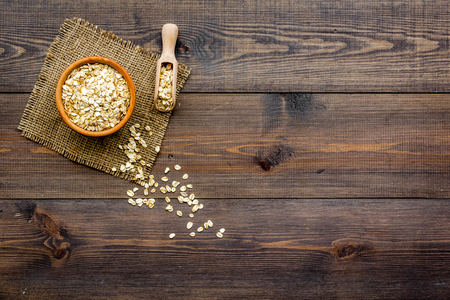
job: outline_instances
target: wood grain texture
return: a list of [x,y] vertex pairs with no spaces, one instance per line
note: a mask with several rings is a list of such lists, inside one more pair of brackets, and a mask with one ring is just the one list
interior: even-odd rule
[[[188,299],[349,299],[445,299],[450,291],[450,265],[448,216],[450,212],[450,202],[443,200],[344,199],[336,200],[314,199],[264,199],[251,203],[240,199],[216,201],[204,199],[205,208],[193,220],[200,223],[211,218],[215,226],[191,239],[185,227],[188,218],[181,218],[164,211],[165,202],[158,202],[154,209],[131,207],[125,200],[75,199],[70,201],[50,200],[0,200],[0,298],[5,299],[99,299]],[[215,232],[222,227],[227,228],[223,239],[215,238]],[[178,235],[172,240],[167,237],[172,231]]]
[[173,22],[179,26],[179,38],[177,46],[177,59],[193,68],[193,72],[183,91],[188,92],[448,92],[450,85],[449,49],[450,3],[444,0],[430,1],[386,1],[370,0],[361,2],[354,0],[332,1],[260,1],[256,4],[252,1],[204,1],[200,0],[182,1],[133,1],[100,3],[92,0],[70,2],[58,0],[46,1],[3,1],[0,16],[0,92],[30,92],[36,81],[50,44],[56,36],[59,28],[65,18],[79,17],[155,52],[161,53],[161,42],[160,31],[164,23]]
[[[183,166],[183,171],[189,173],[191,182],[200,189],[198,196],[205,198],[310,198],[412,197],[450,198],[449,180],[450,154],[450,96],[446,94],[428,95],[354,94],[183,94],[179,98],[179,104],[171,118],[161,151],[153,170],[154,175],[162,178],[164,169],[177,163]],[[133,184],[72,162],[38,144],[21,137],[16,127],[28,98],[27,94],[0,94],[0,102],[10,109],[0,112],[0,157],[2,162],[0,176],[2,198],[115,198],[124,197],[127,189]],[[170,172],[171,178],[178,176]]]
[[[295,1],[204,0],[42,1],[0,1],[0,224],[0,299],[385,299],[448,299],[450,292],[450,146],[450,53],[449,49],[450,1],[428,1],[383,0]],[[157,205],[152,209],[129,206],[125,191],[137,185],[72,162],[40,145],[20,136],[17,126],[51,44],[65,18],[81,18],[153,52],[161,53],[161,27],[170,22],[179,25],[176,59],[192,68],[192,73],[179,98],[153,171],[158,179],[167,165],[181,164],[183,170],[167,174],[173,180],[188,172],[195,196],[206,206],[194,216],[195,229],[210,218],[215,226],[191,239],[186,228],[188,207],[172,202],[185,215],[181,218],[166,212],[162,194],[152,195]],[[224,239],[215,238],[218,228],[226,228]],[[143,196],[142,187],[135,196]],[[174,231],[176,238],[167,238]]]

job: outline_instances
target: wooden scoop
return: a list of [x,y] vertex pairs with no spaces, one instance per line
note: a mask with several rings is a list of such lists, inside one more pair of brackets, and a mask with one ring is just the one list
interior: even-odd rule
[[[162,53],[160,58],[157,62],[156,77],[155,87],[154,104],[157,109],[162,112],[168,112],[173,110],[175,106],[176,98],[177,76],[178,67],[178,63],[175,57],[175,47],[178,34],[178,27],[174,24],[165,24],[162,29]],[[160,97],[160,86],[161,66],[164,65],[171,64],[173,72],[172,79],[170,83],[172,88],[171,89],[171,99],[164,99]],[[170,92],[166,94],[170,95]],[[164,93],[164,86],[163,91]]]

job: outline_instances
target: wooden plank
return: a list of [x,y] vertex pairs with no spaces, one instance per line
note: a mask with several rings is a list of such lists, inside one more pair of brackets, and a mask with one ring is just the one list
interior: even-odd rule
[[450,92],[450,60],[449,49],[450,3],[444,0],[428,1],[381,1],[377,0],[309,1],[302,0],[276,1],[260,1],[256,4],[252,1],[180,1],[168,0],[163,2],[131,0],[123,3],[111,2],[100,5],[97,1],[85,0],[74,3],[58,0],[49,2],[35,1],[6,1],[0,14],[0,92],[30,92],[37,78],[49,47],[65,18],[80,17],[154,52],[161,52],[160,29],[165,22],[173,22],[179,25],[180,31],[177,53],[178,60],[193,68],[192,75],[184,89],[187,92]]
[[[423,95],[363,94],[243,94],[181,94],[178,106],[173,114],[159,155],[153,170],[156,177],[162,177],[164,168],[179,163],[190,176],[189,181],[198,188],[198,195],[205,198],[289,198],[407,197],[450,198],[449,174],[450,160],[450,96],[446,94]],[[38,144],[23,138],[16,128],[28,98],[27,94],[0,94],[0,103],[9,110],[0,111],[0,157],[2,162],[0,176],[1,198],[121,198],[134,184],[72,162]],[[169,177],[179,179],[182,173],[171,172]]]
[[[447,200],[341,199],[332,200],[316,199],[262,199],[252,204],[241,199],[215,201],[208,199],[202,200],[206,207],[194,217],[195,226],[209,219],[213,220],[215,226],[193,238],[189,237],[185,225],[189,218],[182,218],[164,211],[165,201],[160,201],[154,209],[132,207],[124,200],[77,199],[70,201],[48,200],[0,200],[0,298],[51,299],[124,299],[170,299],[323,299],[327,298],[340,299],[446,299],[450,291],[450,264],[448,216],[450,212],[450,204]],[[226,229],[223,240],[216,238],[215,234],[221,226]],[[167,237],[173,231],[177,235],[172,241]]]

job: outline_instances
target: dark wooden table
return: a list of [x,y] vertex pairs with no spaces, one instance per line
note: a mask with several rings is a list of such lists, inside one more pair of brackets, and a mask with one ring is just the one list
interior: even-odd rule
[[[18,1],[1,1],[0,26],[0,299],[428,299],[450,298],[450,94],[450,2],[442,0],[428,1],[331,0],[321,1],[290,0],[282,1],[90,1]],[[165,22],[178,24],[177,60],[192,67],[192,73],[179,98],[180,105],[173,114],[152,174],[160,177],[166,166],[181,165],[205,208],[193,219],[197,222],[211,219],[215,226],[192,239],[184,227],[187,220],[166,212],[163,197],[159,195],[154,210],[127,205],[126,191],[136,185],[73,162],[21,136],[17,126],[50,46],[65,18],[79,17],[153,52],[161,52],[160,29]],[[227,229],[222,240],[214,236],[221,227]],[[172,240],[167,237],[172,231],[178,235]]]

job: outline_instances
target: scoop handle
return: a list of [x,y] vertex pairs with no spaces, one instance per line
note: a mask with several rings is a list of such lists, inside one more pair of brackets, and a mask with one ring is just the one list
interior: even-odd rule
[[178,35],[178,27],[174,24],[165,24],[162,29],[162,41],[163,47],[161,57],[162,58],[172,62],[175,61],[175,50],[176,42]]

